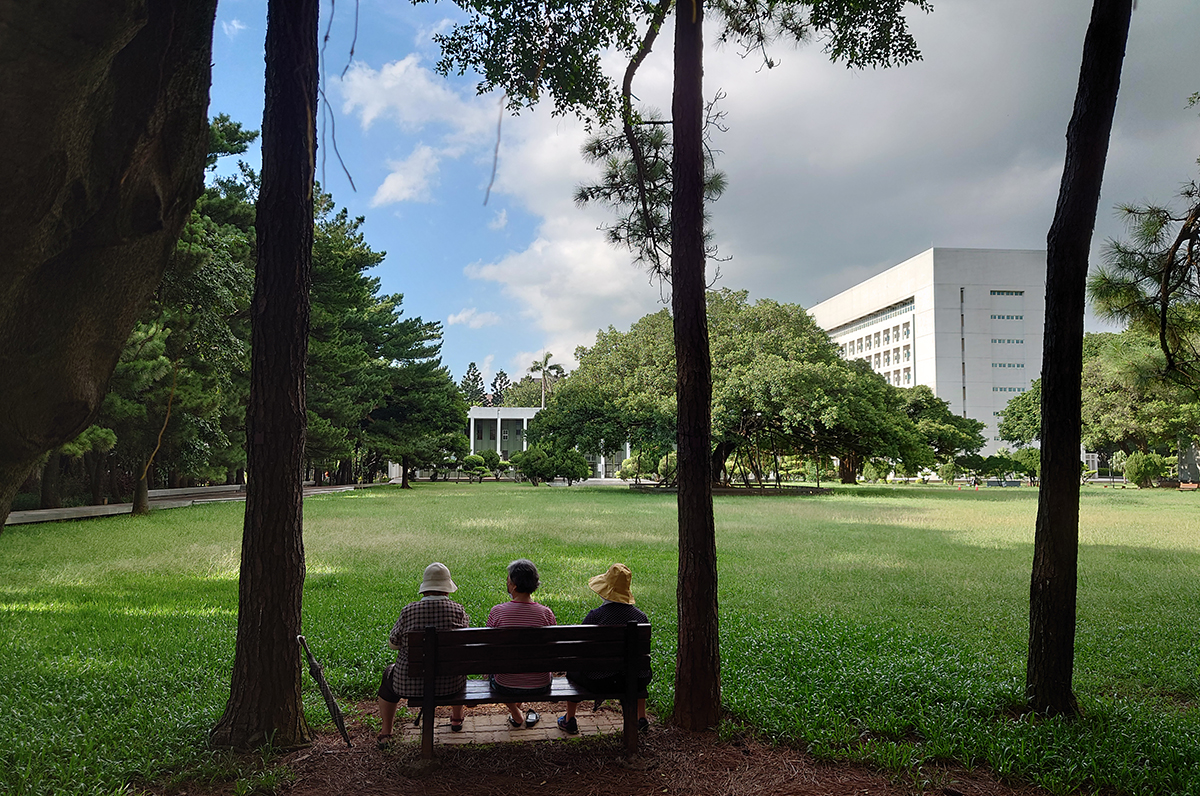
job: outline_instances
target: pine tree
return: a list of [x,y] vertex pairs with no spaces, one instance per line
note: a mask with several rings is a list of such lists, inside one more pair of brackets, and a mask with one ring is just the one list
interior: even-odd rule
[[478,369],[475,362],[470,362],[466,372],[459,386],[462,393],[469,406],[483,406],[485,400],[484,385],[481,373]]
[[512,384],[504,370],[499,370],[496,374],[491,383],[491,390],[490,405],[495,406],[502,406],[505,394]]

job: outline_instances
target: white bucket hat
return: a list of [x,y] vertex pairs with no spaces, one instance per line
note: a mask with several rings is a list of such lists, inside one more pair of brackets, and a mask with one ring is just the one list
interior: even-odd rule
[[452,593],[458,588],[451,578],[448,568],[443,564],[435,562],[429,565],[424,571],[423,580],[418,591],[422,593],[429,592],[437,592]]

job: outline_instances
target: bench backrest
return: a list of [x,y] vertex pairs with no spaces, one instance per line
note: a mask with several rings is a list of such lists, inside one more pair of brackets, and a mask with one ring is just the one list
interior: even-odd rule
[[437,674],[453,675],[571,671],[622,671],[631,666],[634,672],[650,670],[650,625],[630,622],[626,625],[567,625],[521,628],[474,628],[447,630],[427,629],[409,632],[407,640],[409,672],[413,677],[425,677],[425,666],[431,661]]

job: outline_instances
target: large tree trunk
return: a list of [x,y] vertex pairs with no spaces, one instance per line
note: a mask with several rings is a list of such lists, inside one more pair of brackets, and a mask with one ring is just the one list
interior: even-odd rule
[[149,481],[149,468],[144,461],[137,466],[135,475],[138,476],[135,482],[135,490],[132,503],[132,508],[131,513],[134,515],[147,515],[149,512],[148,497]]
[[0,445],[0,528],[7,516],[13,495],[41,454],[77,436],[93,420],[120,352],[137,316],[157,286],[177,236],[202,188],[209,133],[207,110],[215,0],[152,0],[96,3],[92,0],[47,0],[43,2],[7,2],[0,5],[0,104],[9,122],[0,127],[0,172],[6,179],[0,199],[0,363]]
[[1086,37],[1075,106],[1067,132],[1067,151],[1056,212],[1047,239],[1046,312],[1042,374],[1041,477],[1030,594],[1030,623],[1026,694],[1028,706],[1038,713],[1077,715],[1079,710],[1072,688],[1076,610],[1080,469],[1082,344],[1084,329],[1085,291],[1089,252],[1118,90],[1133,0],[1095,0]]
[[699,731],[716,726],[720,717],[720,672],[715,535],[711,482],[711,365],[706,312],[705,254],[703,236],[703,190],[702,1],[678,3],[674,54],[673,135],[672,258],[671,269],[673,322],[677,362],[678,460],[677,464],[679,556],[677,593],[678,647],[673,720],[686,730]]
[[318,0],[270,0],[268,10],[266,100],[263,127],[263,168],[256,223],[258,256],[252,314],[252,357],[250,402],[247,414],[248,487],[240,571],[238,627],[230,697],[225,712],[209,737],[214,745],[246,749],[267,742],[283,749],[309,743],[312,737],[303,715],[301,697],[301,654],[296,640],[301,631],[301,604],[305,568],[302,535],[302,473],[306,424],[305,369],[309,328],[317,75]]
[[410,456],[404,454],[401,458],[401,468],[402,474],[401,489],[407,489],[411,488],[409,481]]

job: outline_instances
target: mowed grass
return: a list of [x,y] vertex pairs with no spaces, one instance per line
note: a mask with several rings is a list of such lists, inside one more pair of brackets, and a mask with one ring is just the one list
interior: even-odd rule
[[[794,744],[824,758],[864,759],[920,783],[935,778],[938,764],[987,766],[1006,779],[1036,783],[1053,792],[1200,793],[1200,498],[1175,492],[1086,489],[1083,496],[1075,686],[1086,716],[1077,722],[1031,719],[1021,715],[1035,490],[860,487],[823,497],[716,498],[724,702],[731,715],[781,743]],[[233,653],[242,505],[217,504],[131,517],[7,528],[0,536],[0,757],[0,792],[16,794],[119,794],[178,776],[225,779],[237,775],[235,760],[206,750],[205,735],[224,708]],[[336,694],[346,702],[371,698],[387,661],[386,635],[400,607],[414,598],[423,566],[436,559],[450,566],[472,623],[482,624],[491,605],[504,600],[504,566],[515,557],[530,557],[542,571],[538,597],[565,623],[579,620],[597,602],[585,580],[618,560],[633,568],[635,595],[655,625],[654,709],[670,711],[675,649],[675,498],[610,488],[533,488],[523,484],[422,484],[410,491],[384,487],[310,499],[305,508],[306,581],[303,629]],[[306,676],[306,712],[314,725],[329,721],[322,700]]]

